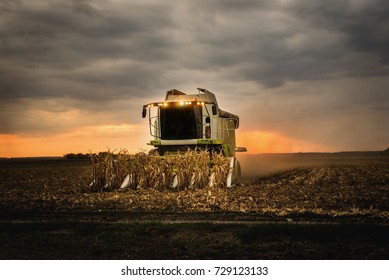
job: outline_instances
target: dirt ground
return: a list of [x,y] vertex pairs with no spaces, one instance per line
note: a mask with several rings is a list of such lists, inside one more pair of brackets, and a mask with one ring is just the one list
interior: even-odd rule
[[244,178],[241,185],[231,188],[204,188],[180,190],[157,190],[150,188],[135,190],[104,192],[94,192],[88,186],[91,176],[91,167],[88,162],[57,159],[18,159],[0,160],[0,243],[5,244],[0,253],[0,259],[387,259],[389,250],[389,157],[373,155],[286,154],[282,155],[261,155],[240,157]]

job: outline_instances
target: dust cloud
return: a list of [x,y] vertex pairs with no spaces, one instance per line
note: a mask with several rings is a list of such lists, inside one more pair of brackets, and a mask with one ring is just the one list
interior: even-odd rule
[[309,167],[326,165],[357,164],[373,162],[378,161],[382,162],[382,160],[389,162],[389,156],[382,155],[382,152],[341,152],[339,153],[288,153],[266,154],[257,154],[253,155],[249,154],[237,154],[236,156],[241,165],[242,177],[247,178],[251,178],[289,169],[303,167]]

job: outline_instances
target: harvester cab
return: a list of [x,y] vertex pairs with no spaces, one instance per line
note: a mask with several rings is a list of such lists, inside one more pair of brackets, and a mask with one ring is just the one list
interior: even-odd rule
[[235,131],[239,126],[239,117],[231,113],[221,110],[218,105],[215,95],[211,92],[203,88],[198,88],[198,94],[194,94],[190,95],[175,89],[167,91],[165,99],[159,102],[150,103],[143,106],[142,117],[144,118],[148,117],[150,133],[153,138],[148,144],[155,147],[152,152],[157,153],[161,156],[173,154],[190,149],[193,150],[206,150],[212,152],[220,153],[224,156],[230,158],[230,170],[226,179],[226,185],[231,186],[238,181],[240,174],[240,166],[238,161],[235,156],[235,152],[241,152],[247,149],[240,147],[236,148]]

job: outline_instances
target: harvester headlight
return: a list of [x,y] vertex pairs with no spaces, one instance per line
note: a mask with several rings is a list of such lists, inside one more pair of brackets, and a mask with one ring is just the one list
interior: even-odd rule
[[163,102],[163,106],[167,107],[168,105],[169,104],[165,102],[164,104]]
[[183,106],[184,104],[183,100],[182,102],[181,100],[179,103],[180,106]]

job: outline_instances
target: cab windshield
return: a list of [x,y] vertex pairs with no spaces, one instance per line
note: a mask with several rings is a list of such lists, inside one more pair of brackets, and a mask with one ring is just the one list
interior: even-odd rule
[[195,139],[202,138],[202,120],[201,107],[197,106],[189,105],[187,106],[178,106],[160,107],[161,140],[174,140],[191,139]]

